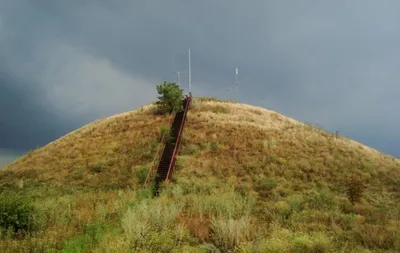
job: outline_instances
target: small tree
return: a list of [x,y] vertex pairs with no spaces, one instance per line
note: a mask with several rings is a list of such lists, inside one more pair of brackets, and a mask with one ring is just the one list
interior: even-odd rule
[[182,110],[183,91],[176,83],[168,82],[164,81],[164,83],[157,85],[157,90],[159,95],[162,95],[157,98],[160,100],[155,103],[158,105],[158,111],[161,113],[170,113]]
[[346,181],[346,193],[348,198],[353,204],[358,201],[360,200],[363,195],[363,192],[365,188],[365,186],[363,182],[359,177],[353,176]]

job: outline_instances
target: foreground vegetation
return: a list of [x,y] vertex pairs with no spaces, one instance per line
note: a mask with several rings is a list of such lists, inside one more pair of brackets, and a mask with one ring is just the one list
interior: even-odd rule
[[[263,252],[399,252],[400,245],[400,164],[398,160],[342,137],[338,138],[322,130],[287,118],[274,112],[251,106],[196,98],[189,114],[174,180],[164,186],[160,197],[153,199],[151,186],[146,188],[142,186],[162,133],[166,128],[168,116],[154,115],[154,105],[148,105],[136,111],[97,121],[23,157],[0,173],[0,238],[0,252]],[[15,223],[16,217],[25,217],[21,226]],[[21,207],[4,210],[17,204]]]

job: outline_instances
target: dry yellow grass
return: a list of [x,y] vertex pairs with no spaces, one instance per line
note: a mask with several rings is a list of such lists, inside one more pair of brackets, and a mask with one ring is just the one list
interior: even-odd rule
[[[305,249],[317,252],[351,252],[379,249],[396,250],[400,248],[400,233],[395,228],[400,226],[400,160],[343,137],[337,138],[332,134],[266,109],[243,104],[196,98],[193,102],[184,131],[176,175],[177,183],[166,184],[163,198],[157,202],[149,202],[143,206],[157,208],[164,202],[170,207],[182,203],[187,203],[175,222],[176,228],[170,231],[149,231],[149,240],[153,240],[159,251],[163,246],[157,244],[165,240],[169,242],[179,241],[178,245],[183,250],[202,243],[212,243],[221,249],[248,252],[299,252]],[[111,243],[122,252],[128,252],[131,245],[120,232],[130,219],[150,215],[129,209],[128,204],[139,200],[136,190],[140,187],[139,173],[141,168],[150,168],[162,126],[168,123],[168,116],[154,116],[154,105],[147,105],[137,110],[98,120],[20,158],[0,172],[0,190],[11,190],[32,196],[38,203],[44,200],[54,205],[54,211],[70,210],[70,213],[58,214],[65,219],[74,219],[69,222],[50,220],[43,235],[58,248],[62,248],[62,242],[83,232],[82,224],[97,222],[114,224],[116,228],[105,234],[102,241],[91,252],[99,252],[109,249]],[[360,198],[353,205],[346,193],[349,187],[357,192],[357,181],[348,181],[353,178],[358,178],[363,186]],[[251,196],[256,203],[243,214],[241,196]],[[248,237],[238,237],[237,230],[250,224],[241,224],[246,220],[253,220]],[[124,216],[125,225],[116,225]],[[140,246],[149,250],[150,244]],[[238,217],[229,217],[233,213],[238,213]],[[61,230],[67,231],[66,235],[62,235]]]
[[[156,141],[161,124],[168,124],[167,116],[152,116],[153,105],[146,105],[138,110],[130,112],[123,113],[95,121],[60,138],[39,149],[32,152],[22,157],[5,168],[6,170],[15,168],[19,171],[30,170],[34,169],[40,171],[40,180],[58,179],[67,175],[72,168],[115,162],[116,157],[125,161],[129,159],[124,155],[142,144],[149,145],[152,141]],[[386,155],[352,140],[344,138],[333,138],[333,134],[329,134],[318,130],[307,129],[307,125],[273,111],[250,105],[227,102],[200,100],[194,102],[194,108],[188,113],[188,125],[185,131],[191,137],[191,141],[196,142],[215,140],[221,142],[229,141],[231,145],[241,145],[234,139],[243,137],[254,142],[267,140],[273,138],[275,134],[284,135],[287,142],[294,141],[293,145],[300,146],[303,141],[324,143],[328,141],[343,150],[352,150],[368,157],[375,162],[387,162],[400,165],[399,160]],[[135,157],[131,160],[132,165],[143,165],[143,161]],[[195,131],[201,127],[206,131]],[[145,159],[147,163],[152,159]],[[213,132],[211,136],[206,135]]]
[[[80,183],[100,186],[109,185],[128,184],[124,175],[131,172],[131,168],[136,165],[146,165],[151,161],[153,154],[150,149],[151,142],[156,141],[161,125],[168,123],[168,116],[153,116],[151,110],[151,104],[136,111],[124,113],[96,121],[76,130],[53,142],[22,157],[6,167],[2,175],[8,185],[14,176],[26,178],[26,184],[33,184],[50,181],[60,185],[67,183],[76,184]],[[92,172],[97,167],[104,169],[101,174]]]

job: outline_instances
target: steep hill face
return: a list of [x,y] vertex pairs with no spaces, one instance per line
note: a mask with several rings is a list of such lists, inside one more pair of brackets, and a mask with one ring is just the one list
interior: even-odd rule
[[[165,185],[162,195],[153,200],[141,186],[154,157],[161,134],[169,120],[167,116],[154,116],[154,105],[148,105],[136,110],[93,122],[23,157],[0,172],[0,189],[5,192],[13,192],[30,198],[47,218],[42,221],[41,236],[35,235],[19,244],[13,244],[15,239],[7,238],[2,243],[8,249],[21,249],[22,245],[38,248],[49,245],[55,249],[67,248],[79,236],[86,237],[84,247],[88,252],[115,249],[125,252],[134,247],[144,251],[161,252],[173,248],[180,252],[207,252],[212,248],[223,251],[252,252],[383,252],[395,252],[400,249],[400,161],[361,144],[343,137],[337,138],[332,134],[286,117],[278,113],[249,105],[205,99],[194,99],[184,131],[178,166],[173,182]],[[95,244],[85,229],[86,222],[102,228]],[[58,218],[51,218],[49,212]]]

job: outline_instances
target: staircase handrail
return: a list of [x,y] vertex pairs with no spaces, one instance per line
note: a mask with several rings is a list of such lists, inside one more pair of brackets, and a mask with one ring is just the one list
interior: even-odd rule
[[[156,171],[157,171],[158,163],[161,158],[162,150],[164,150],[160,147],[165,146],[165,145],[164,141],[165,137],[168,132],[164,132],[163,134],[160,142],[157,146],[157,150],[152,163],[152,166],[149,171],[146,178],[144,185],[148,185],[153,177]],[[169,118],[169,122],[168,123],[169,129],[171,129],[172,119],[171,114]]]
[[175,145],[171,163],[169,167],[168,172],[166,179],[166,180],[170,180],[169,179],[172,174],[172,170],[175,168],[176,160],[176,156],[178,152],[180,145],[182,134],[182,133],[186,119],[187,113],[188,112],[191,100],[191,96],[187,96],[186,99],[186,103],[184,111],[184,113],[181,126],[180,127]]

